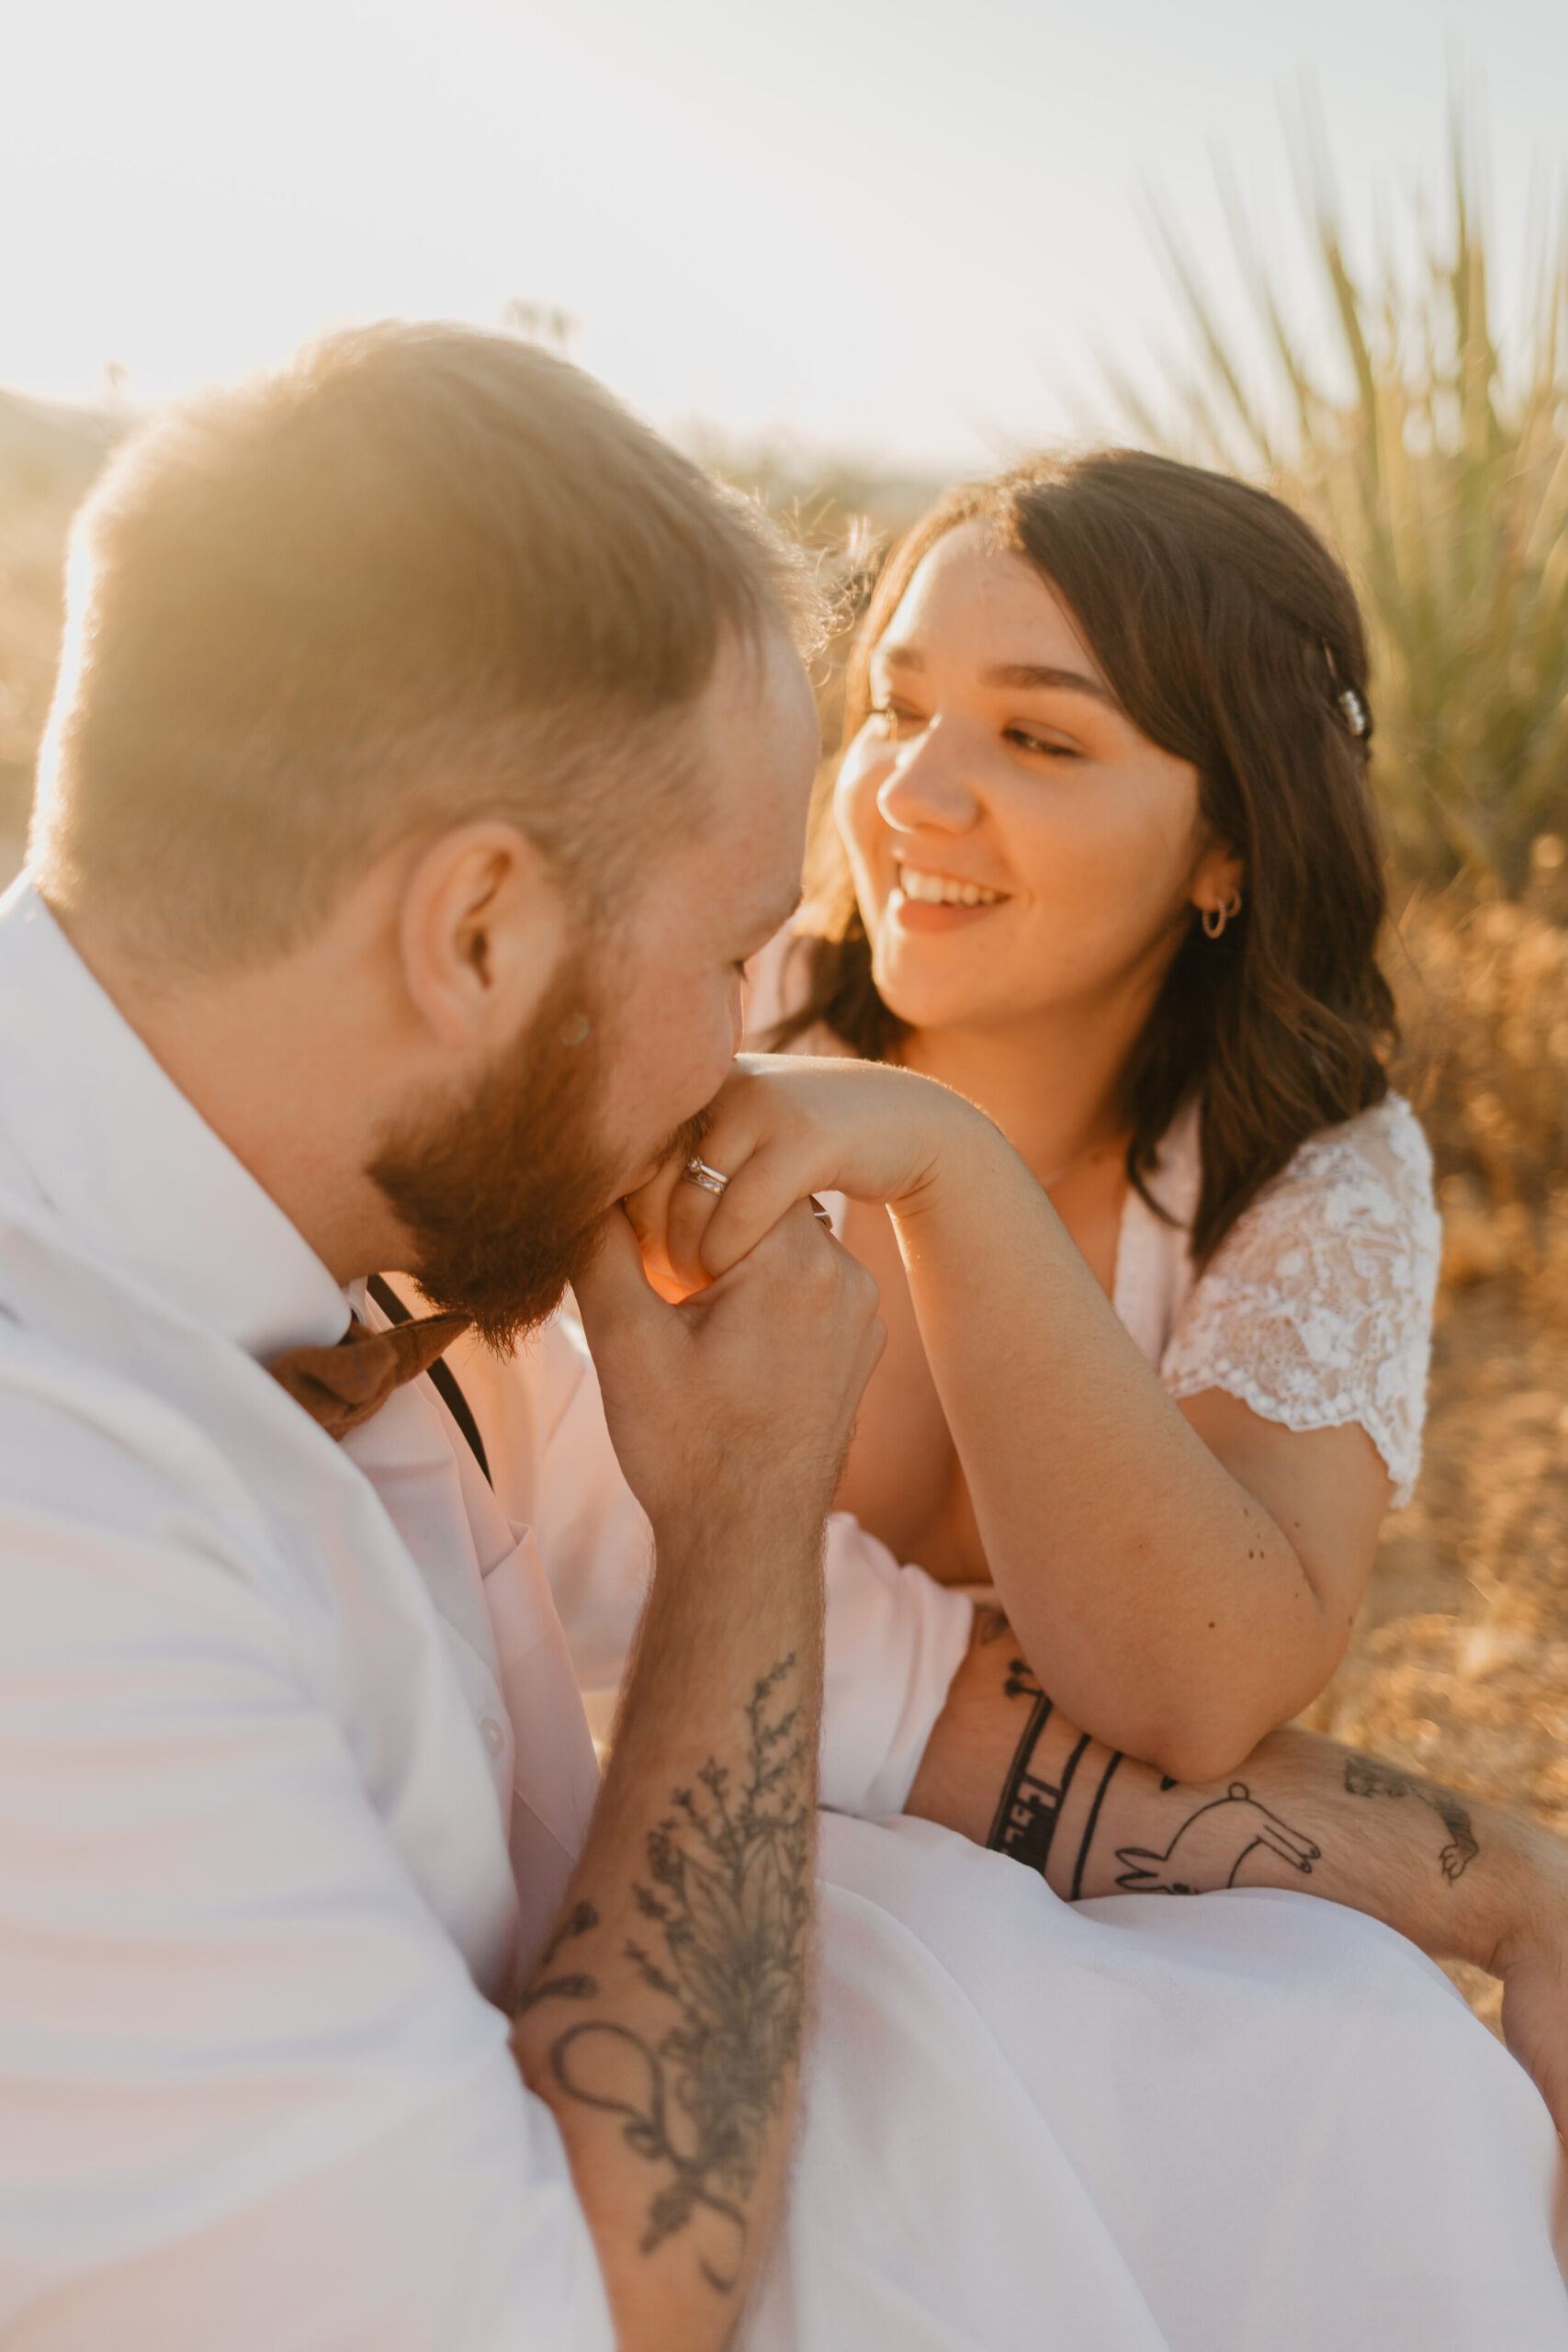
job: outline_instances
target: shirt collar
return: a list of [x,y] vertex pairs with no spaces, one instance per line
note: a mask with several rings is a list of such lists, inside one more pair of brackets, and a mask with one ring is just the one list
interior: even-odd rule
[[125,1266],[186,1316],[217,1330],[262,1362],[295,1343],[328,1344],[343,1335],[349,1318],[344,1295],[298,1230],[176,1087],[85,967],[25,875],[0,899],[0,1165],[8,1182],[21,1178],[101,1258]]

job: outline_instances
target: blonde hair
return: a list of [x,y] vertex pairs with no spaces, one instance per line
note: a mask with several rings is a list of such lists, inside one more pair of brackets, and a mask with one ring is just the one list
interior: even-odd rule
[[326,340],[280,373],[206,397],[157,421],[119,452],[76,522],[70,566],[65,647],[40,764],[29,857],[44,894],[59,906],[107,905],[127,942],[155,959],[207,970],[272,959],[311,934],[354,876],[400,838],[486,814],[508,814],[538,841],[585,899],[606,902],[658,837],[698,821],[706,799],[679,723],[701,695],[727,638],[755,647],[773,630],[811,627],[812,589],[793,555],[752,509],[724,493],[583,373],[519,340],[451,326],[389,324]]

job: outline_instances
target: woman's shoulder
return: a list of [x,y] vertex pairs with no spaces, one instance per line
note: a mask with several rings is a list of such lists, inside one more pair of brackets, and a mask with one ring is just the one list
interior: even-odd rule
[[1405,1226],[1423,1235],[1437,1236],[1438,1223],[1430,1147],[1416,1114],[1405,1097],[1393,1091],[1347,1120],[1308,1136],[1238,1220],[1235,1229],[1299,1219],[1314,1200],[1336,1226],[1364,1217],[1376,1224]]
[[1408,1497],[1416,1473],[1441,1235],[1427,1142],[1409,1102],[1392,1093],[1350,1119],[1311,1135],[1238,1218],[1192,1286],[1160,1366],[1165,1385],[1179,1398],[1214,1386],[1237,1396],[1263,1417],[1299,1430],[1358,1421],[1378,1445],[1401,1501]]
[[1373,1257],[1382,1257],[1390,1272],[1407,1270],[1417,1289],[1424,1290],[1440,1250],[1440,1221],[1435,1201],[1431,1151],[1417,1116],[1405,1098],[1392,1092],[1350,1118],[1310,1135],[1238,1216],[1196,1282],[1209,1295],[1265,1279],[1299,1283],[1312,1265],[1319,1285],[1353,1289],[1370,1279]]

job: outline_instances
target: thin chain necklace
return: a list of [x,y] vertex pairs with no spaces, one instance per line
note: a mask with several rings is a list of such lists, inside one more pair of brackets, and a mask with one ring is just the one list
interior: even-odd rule
[[1061,1182],[1075,1172],[1097,1153],[1112,1148],[1114,1138],[1091,1141],[1066,1162],[1038,1180],[1043,1190],[1049,1193]]

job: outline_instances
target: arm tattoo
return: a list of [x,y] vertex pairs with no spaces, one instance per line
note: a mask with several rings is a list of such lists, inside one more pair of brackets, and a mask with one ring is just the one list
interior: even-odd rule
[[1450,1883],[1457,1881],[1480,1850],[1468,1810],[1455,1792],[1422,1781],[1374,1757],[1357,1754],[1347,1758],[1344,1784],[1348,1794],[1370,1798],[1381,1795],[1397,1799],[1412,1794],[1436,1812],[1449,1833],[1449,1841],[1439,1855],[1439,1867]]
[[[781,2114],[802,2038],[806,1950],[810,1918],[812,1812],[806,1799],[813,1746],[798,1705],[770,1713],[777,1690],[795,1663],[792,1654],[756,1684],[748,1705],[749,1746],[742,1775],[712,1758],[696,1775],[702,1793],[677,1789],[672,1812],[647,1838],[649,1884],[634,1885],[635,1904],[663,1946],[660,1953],[632,1940],[623,1950],[643,1984],[671,2001],[673,2022],[657,2043],[614,2019],[587,2018],[569,2026],[550,2048],[553,2076],[568,2097],[623,2118],[623,2141],[639,2157],[668,2170],[650,2204],[639,2248],[647,2254],[685,2228],[700,2208],[723,2224],[723,2254],[698,2256],[702,2274],[719,2293],[732,2292],[742,2272],[749,2225],[745,2205],[766,2153],[770,2127]],[[550,1943],[523,2007],[550,1998],[597,1999],[600,1981],[588,1973],[551,1973],[564,1946],[600,1924],[593,1905],[579,1903]]]
[[[1246,1783],[1236,1780],[1222,1797],[1206,1800],[1188,1815],[1162,1851],[1131,1847],[1116,1849],[1119,1889],[1134,1893],[1185,1894],[1236,1883],[1242,1863],[1260,1847],[1305,1876],[1321,1856],[1320,1847],[1253,1798]],[[1006,1697],[1028,1701],[1029,1713],[1011,1761],[987,1844],[1047,1876],[1055,1839],[1092,1741],[1085,1735],[1059,1738],[1060,1761],[1053,1769],[1039,1758],[1050,1730],[1054,1709],[1024,1659],[1013,1657],[1003,1687]],[[1123,1755],[1100,1749],[1098,1777],[1085,1804],[1083,1788],[1077,1792],[1083,1820],[1066,1899],[1081,1900],[1084,1878],[1105,1799]],[[1161,1778],[1162,1794],[1179,1785],[1168,1775]],[[1086,1787],[1097,1769],[1092,1764],[1083,1777]],[[995,1637],[982,1629],[980,1642]]]
[[[1223,1884],[1234,1887],[1242,1864],[1259,1845],[1307,1876],[1314,1861],[1321,1858],[1321,1849],[1253,1798],[1245,1782],[1232,1781],[1225,1796],[1206,1803],[1187,1817],[1163,1853],[1134,1848],[1117,1849],[1117,1860],[1127,1867],[1116,1882],[1120,1888],[1141,1893],[1190,1894],[1206,1890],[1193,1881],[1201,1876],[1213,1886],[1219,1865],[1234,1843],[1236,1849]],[[1186,1859],[1199,1841],[1206,1848],[1216,1831],[1225,1839],[1220,1855],[1195,1867]],[[1205,1826],[1200,1840],[1191,1837],[1201,1824]]]
[[[555,1976],[536,1974],[517,2003],[517,2015],[521,2015],[548,1997],[592,1998],[598,1995],[597,1980],[584,1972],[570,1972]],[[538,1972],[548,1970],[567,1944],[600,1925],[599,1914],[592,1904],[585,1900],[576,1904],[558,1927],[539,1959]]]
[[1078,1765],[1090,1742],[1081,1735],[1056,1781],[1031,1768],[1054,1709],[1023,1658],[1011,1658],[1004,1689],[1008,1698],[1027,1697],[1031,1703],[1028,1722],[1014,1755],[987,1841],[988,1848],[1004,1853],[1045,1875],[1057,1824]]
[[1090,1805],[1088,1818],[1077,1858],[1068,1899],[1075,1902],[1081,1899],[1084,1874],[1104,1798],[1112,1778],[1123,1758],[1121,1751],[1112,1753],[1104,1768]]

